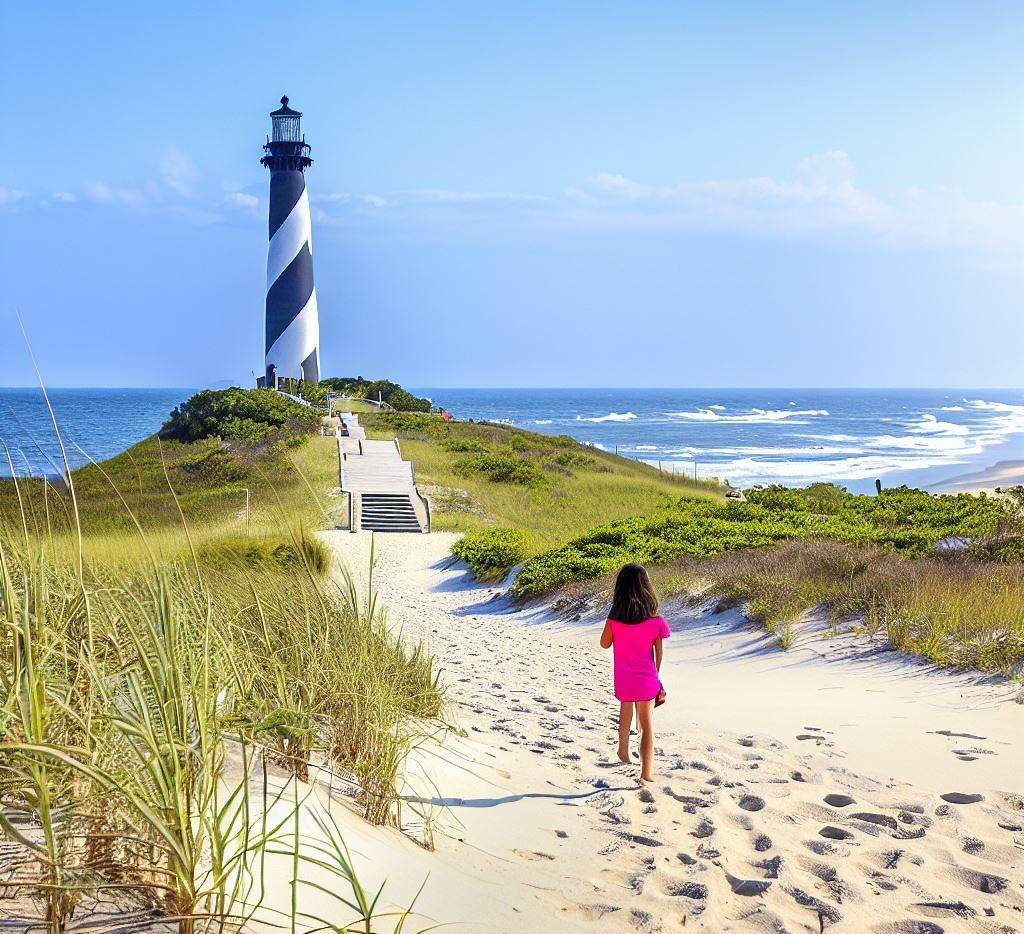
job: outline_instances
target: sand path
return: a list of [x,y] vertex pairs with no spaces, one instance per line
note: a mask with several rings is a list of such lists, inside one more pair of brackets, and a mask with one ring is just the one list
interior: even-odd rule
[[[417,906],[423,917],[473,931],[665,931],[691,927],[713,931],[862,931],[928,934],[943,931],[1012,931],[1024,929],[1024,706],[1013,702],[1013,686],[938,673],[867,645],[809,637],[785,654],[732,616],[668,611],[672,631],[663,672],[670,702],[657,713],[657,781],[639,789],[636,768],[614,761],[615,704],[610,692],[610,657],[596,645],[600,619],[556,620],[545,610],[515,611],[496,588],[481,586],[448,558],[451,535],[427,536],[377,536],[377,585],[391,625],[427,645],[438,660],[461,735],[422,745],[410,767],[406,821],[411,831],[432,831],[437,850],[429,854],[391,832],[358,830],[353,846],[389,878],[389,896],[400,902],[430,874]],[[369,536],[325,533],[337,553],[361,577],[365,577]]]

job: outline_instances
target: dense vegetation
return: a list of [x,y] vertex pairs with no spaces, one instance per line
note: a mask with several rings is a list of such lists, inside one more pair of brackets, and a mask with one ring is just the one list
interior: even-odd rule
[[[596,525],[673,506],[684,494],[700,501],[721,502],[724,490],[715,483],[696,483],[582,444],[567,436],[552,436],[524,431],[511,426],[486,423],[446,422],[437,415],[406,413],[383,413],[359,417],[373,437],[400,438],[403,455],[413,461],[418,482],[430,499],[434,529],[473,532],[497,526],[515,528],[522,532],[512,563],[558,545]],[[485,574],[500,570],[492,560]],[[507,539],[499,547],[506,550]]]
[[927,555],[945,538],[991,538],[1011,518],[1005,501],[982,496],[936,496],[906,488],[886,490],[876,497],[849,494],[835,486],[820,484],[801,491],[775,487],[749,492],[746,502],[732,501],[720,504],[682,499],[672,508],[653,515],[634,517],[596,528],[528,561],[516,579],[515,592],[523,597],[533,597],[550,591],[563,584],[597,578],[630,561],[660,565],[682,555],[704,557],[745,548],[764,548],[787,539],[811,539],[874,544],[915,556]]
[[273,437],[288,441],[315,432],[319,424],[319,414],[270,389],[242,389],[235,387],[222,390],[204,390],[192,396],[173,411],[161,430],[161,437],[172,439],[187,443],[212,438],[256,444]]
[[302,395],[310,401],[318,403],[324,400],[328,392],[343,392],[351,397],[383,402],[395,410],[405,412],[429,412],[432,407],[431,400],[415,396],[396,383],[388,380],[368,380],[360,377],[328,377],[323,379],[315,386],[307,386],[302,389]]
[[469,564],[478,579],[489,580],[501,576],[527,556],[528,539],[525,533],[518,529],[503,527],[490,527],[468,533],[455,542],[452,548],[452,554]]

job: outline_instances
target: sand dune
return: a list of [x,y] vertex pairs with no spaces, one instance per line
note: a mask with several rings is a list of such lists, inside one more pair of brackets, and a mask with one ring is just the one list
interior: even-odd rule
[[[422,744],[409,767],[406,820],[410,834],[432,832],[438,849],[430,854],[396,832],[344,821],[350,841],[370,879],[389,877],[388,898],[407,904],[426,877],[417,922],[457,922],[459,930],[496,932],[709,930],[714,931],[844,931],[929,934],[941,931],[1014,931],[1024,928],[1024,763],[1020,734],[1024,711],[1007,683],[937,672],[851,637],[824,640],[812,619],[797,646],[784,654],[735,617],[672,609],[664,675],[670,701],[657,714],[657,782],[641,789],[637,769],[614,760],[615,706],[610,690],[610,658],[597,647],[599,616],[561,622],[542,609],[515,611],[497,589],[480,586],[447,558],[450,535],[428,536],[378,536],[378,584],[392,624],[428,644],[439,660],[462,734]],[[327,534],[338,553],[362,574],[369,544],[362,535]]]

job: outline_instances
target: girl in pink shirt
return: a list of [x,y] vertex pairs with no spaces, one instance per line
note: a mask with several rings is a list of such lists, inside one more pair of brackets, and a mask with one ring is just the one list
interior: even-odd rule
[[618,756],[622,762],[630,763],[629,741],[634,705],[640,729],[641,780],[653,781],[651,772],[654,746],[653,725],[653,708],[664,702],[665,694],[659,676],[663,650],[662,641],[669,636],[669,629],[664,619],[658,615],[658,601],[646,570],[639,564],[624,565],[617,576],[611,610],[600,640],[602,648],[613,648],[614,688],[620,707]]

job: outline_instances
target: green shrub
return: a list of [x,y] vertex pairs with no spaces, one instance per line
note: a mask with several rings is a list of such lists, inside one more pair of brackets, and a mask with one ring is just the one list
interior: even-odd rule
[[[932,554],[937,543],[950,536],[981,540],[1008,524],[1008,504],[985,496],[935,496],[905,487],[886,491],[876,497],[853,495],[833,485],[819,484],[804,490],[770,487],[749,492],[747,502],[729,501],[722,503],[682,499],[675,509],[649,516],[632,518],[594,528],[559,547],[530,559],[517,578],[514,591],[521,597],[534,597],[565,584],[596,578],[611,572],[627,561],[660,564],[685,556],[703,558],[737,550],[762,548],[786,540],[817,540],[876,545],[912,556]],[[992,544],[993,557],[1019,555],[1021,547],[1018,535],[1003,535],[998,546]]]
[[571,450],[567,450],[558,452],[553,458],[554,462],[564,467],[582,469],[593,469],[596,463],[594,458],[580,452]]
[[181,459],[176,466],[191,476],[199,477],[206,481],[222,485],[238,483],[246,479],[248,475],[248,469],[236,455],[220,446],[202,449]]
[[315,402],[323,401],[328,391],[343,392],[352,397],[384,402],[399,412],[430,412],[432,405],[429,399],[416,397],[396,383],[388,380],[367,380],[362,377],[328,377],[321,380],[318,385],[302,392],[304,396]]
[[492,482],[524,485],[529,486],[538,484],[542,479],[542,473],[532,461],[518,456],[507,454],[471,454],[457,463],[455,469],[457,473],[464,476],[474,474],[483,476]]
[[371,414],[367,416],[360,416],[361,422],[380,430],[403,433],[416,433],[430,435],[448,435],[447,425],[440,416],[422,413],[404,412],[381,412]]
[[506,572],[525,558],[527,547],[527,539],[525,533],[518,529],[502,527],[492,527],[469,533],[452,545],[452,553],[469,564],[476,577],[483,580],[488,580],[503,576]]
[[447,451],[455,453],[481,453],[488,452],[490,449],[483,439],[476,437],[460,437],[458,438],[450,438],[445,441],[442,446]]
[[319,414],[272,390],[266,389],[245,390],[234,387],[226,390],[204,390],[194,395],[174,410],[160,432],[162,437],[176,439],[183,442],[192,442],[214,437],[253,444],[286,430],[291,434],[312,434],[319,425]]

